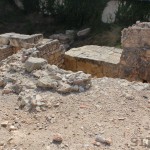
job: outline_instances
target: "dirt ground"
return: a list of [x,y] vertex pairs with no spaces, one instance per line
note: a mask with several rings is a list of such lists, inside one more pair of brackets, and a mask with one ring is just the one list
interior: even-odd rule
[[[45,95],[49,96],[51,105],[47,110],[39,112],[26,112],[25,110],[21,110],[18,106],[18,96],[13,94],[3,95],[2,94],[0,89],[0,121],[1,125],[0,130],[0,148],[3,150],[149,150],[150,148],[150,84],[137,83],[135,82],[132,83],[125,80],[102,78],[100,79],[93,79],[91,89],[82,93],[73,93],[66,95],[61,95],[52,91],[44,92],[45,91],[38,93],[42,96]],[[96,136],[100,136],[107,139],[110,139],[110,145],[107,145],[101,142],[94,143]],[[62,143],[57,144],[53,143],[53,136],[58,133],[62,135]],[[6,121],[8,121],[4,127],[3,123]],[[54,99],[51,101],[52,96]],[[15,127],[14,130],[11,126]]]

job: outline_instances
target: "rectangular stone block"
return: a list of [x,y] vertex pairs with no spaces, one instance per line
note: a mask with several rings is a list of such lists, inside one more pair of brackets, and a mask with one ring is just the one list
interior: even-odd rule
[[107,76],[108,77],[118,77],[118,66],[119,64],[122,51],[122,49],[118,49],[110,47],[103,47],[99,46],[89,45],[90,46],[85,46],[77,48],[74,48],[70,50],[65,53],[64,62],[65,69],[75,71],[82,71],[86,73],[90,73],[92,76],[101,77]]
[[35,46],[35,43],[36,45],[39,41],[43,40],[43,35],[41,34],[28,35],[13,33],[7,33],[0,35],[0,44],[6,45],[10,44],[9,45],[16,47],[25,48],[30,48]]

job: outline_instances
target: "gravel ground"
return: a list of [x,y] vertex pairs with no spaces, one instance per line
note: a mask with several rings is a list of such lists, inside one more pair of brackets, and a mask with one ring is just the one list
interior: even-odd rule
[[[92,79],[92,87],[87,91],[80,93],[71,93],[67,95],[63,95],[50,91],[39,91],[38,95],[43,96],[47,95],[49,103],[49,108],[44,111],[38,112],[28,112],[23,109],[21,110],[18,106],[18,95],[12,94],[2,95],[2,89],[0,89],[0,124],[1,122],[0,131],[0,149],[5,150],[149,150],[150,148],[150,85],[141,83],[133,82],[132,83],[125,80],[106,78],[102,78],[100,79]],[[57,136],[61,141],[56,143],[54,141]]]

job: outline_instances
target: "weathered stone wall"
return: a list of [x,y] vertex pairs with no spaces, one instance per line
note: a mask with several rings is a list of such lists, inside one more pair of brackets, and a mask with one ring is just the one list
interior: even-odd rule
[[31,55],[35,57],[39,57],[43,58],[47,60],[49,64],[53,64],[58,66],[61,67],[63,63],[63,59],[64,49],[63,47],[58,40],[43,39],[43,35],[41,34],[27,35],[12,33],[8,33],[0,35],[0,45],[2,45],[2,47],[0,49],[0,60],[2,60],[15,53],[16,53],[23,48],[24,50],[23,61],[27,60],[30,54]]
[[36,47],[25,50],[24,51],[23,58],[24,56],[25,60],[30,56],[42,58],[46,59],[49,64],[59,66],[57,67],[62,67],[64,60],[64,54],[65,52],[63,47],[58,40],[53,40],[45,39],[40,43]]
[[138,80],[136,81],[150,82],[150,28],[150,21],[149,23],[145,22],[143,23],[137,22],[136,24],[131,27],[127,28],[125,28],[122,32],[122,43],[123,51],[118,49],[105,47],[92,46],[88,46],[75,49],[71,49],[71,50],[65,53],[65,69],[69,69],[74,71],[78,71],[81,70],[94,76],[101,77],[107,76],[108,77],[116,77],[123,78],[127,79],[131,81]]
[[150,40],[150,23],[145,23],[147,22],[142,23],[138,22],[136,24],[131,27],[127,28],[125,28],[122,32],[122,41],[123,51],[120,62],[120,77],[122,78],[126,78],[130,80],[138,80],[146,82],[150,82]]

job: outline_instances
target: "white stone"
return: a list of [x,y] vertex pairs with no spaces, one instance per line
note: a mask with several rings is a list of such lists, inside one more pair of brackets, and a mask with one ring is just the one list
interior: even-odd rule
[[25,63],[25,67],[28,72],[32,72],[33,70],[37,70],[42,68],[43,66],[43,65],[47,64],[47,61],[45,59],[41,58],[39,58],[29,57],[29,58]]

